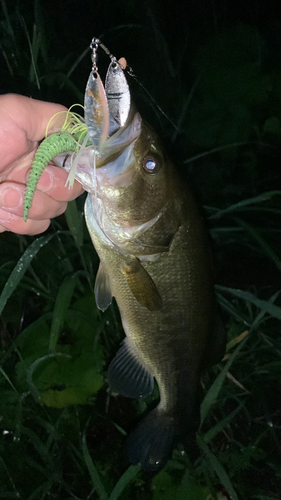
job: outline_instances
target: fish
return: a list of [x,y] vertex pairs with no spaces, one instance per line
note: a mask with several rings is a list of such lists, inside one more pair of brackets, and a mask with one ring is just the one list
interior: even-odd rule
[[[218,327],[217,310],[214,292],[212,256],[209,239],[200,211],[187,184],[166,154],[156,132],[143,120],[133,104],[123,69],[114,61],[109,68],[105,85],[109,123],[109,133],[99,152],[98,139],[104,130],[102,120],[93,120],[92,114],[89,123],[95,142],[80,152],[75,177],[88,192],[85,207],[85,219],[92,241],[100,260],[95,285],[95,295],[98,308],[104,312],[115,297],[120,313],[125,339],[109,366],[107,376],[111,391],[130,398],[144,398],[151,394],[156,380],[160,396],[160,403],[143,418],[127,437],[126,454],[133,464],[140,464],[144,471],[158,471],[166,464],[177,438],[186,443],[199,427],[200,419],[198,392],[202,372],[219,361],[224,354],[225,338]],[[85,103],[98,96],[98,91],[89,93],[86,87]],[[93,74],[89,81],[93,88]]]

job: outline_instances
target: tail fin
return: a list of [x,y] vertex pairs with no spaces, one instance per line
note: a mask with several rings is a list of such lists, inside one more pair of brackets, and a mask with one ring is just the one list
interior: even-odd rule
[[157,408],[156,408],[143,419],[131,433],[127,439],[126,446],[126,452],[127,456],[132,463],[135,464],[141,463],[142,470],[147,471],[156,471],[161,469],[169,459],[172,451],[172,447],[176,431],[174,418]]

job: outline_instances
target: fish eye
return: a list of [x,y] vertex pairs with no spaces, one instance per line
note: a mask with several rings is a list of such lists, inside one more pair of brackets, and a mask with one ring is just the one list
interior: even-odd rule
[[143,159],[143,167],[146,172],[150,174],[154,174],[158,172],[160,169],[160,162],[155,157],[151,156],[148,156]]

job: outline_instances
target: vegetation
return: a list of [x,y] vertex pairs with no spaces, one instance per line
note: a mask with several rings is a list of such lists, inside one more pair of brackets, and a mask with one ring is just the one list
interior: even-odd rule
[[[68,205],[65,215],[55,219],[47,232],[37,237],[26,237],[5,233],[0,236],[0,425],[0,498],[80,500],[84,499],[193,500],[276,500],[280,498],[281,402],[280,272],[281,268],[280,238],[281,192],[280,156],[281,134],[281,38],[280,23],[271,11],[270,32],[267,9],[239,18],[233,4],[202,1],[185,16],[180,9],[181,2],[174,7],[181,30],[169,26],[169,1],[162,2],[94,2],[81,14],[81,2],[65,2],[65,12],[60,17],[60,2],[8,2],[2,0],[1,40],[3,92],[12,91],[69,105],[82,100],[90,66],[88,46],[92,37],[101,35],[114,54],[127,57],[142,85],[131,79],[132,93],[142,116],[156,128],[165,141],[174,162],[188,178],[202,207],[213,243],[216,291],[228,338],[225,358],[203,377],[201,392],[201,426],[197,437],[198,453],[192,460],[179,445],[165,468],[156,475],[141,472],[138,466],[130,465],[123,453],[124,436],[146,409],[157,402],[157,389],[144,401],[133,401],[109,393],[105,371],[123,336],[118,310],[114,303],[104,314],[97,311],[92,289],[99,261],[86,230],[83,214],[83,196]],[[85,30],[75,24],[78,10]],[[101,57],[100,68],[109,63]],[[198,14],[201,24],[196,25]]]

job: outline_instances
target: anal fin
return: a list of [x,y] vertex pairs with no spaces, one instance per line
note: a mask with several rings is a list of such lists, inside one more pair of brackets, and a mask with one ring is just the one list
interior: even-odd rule
[[122,264],[122,271],[126,279],[130,289],[137,301],[146,308],[151,311],[156,311],[162,309],[162,299],[156,286],[153,280],[145,269],[141,264],[139,259],[136,258],[128,264]]
[[95,285],[94,290],[97,307],[104,312],[111,303],[112,301],[112,295],[111,293],[109,277],[104,265],[102,262],[100,262],[98,271],[96,277]]
[[108,369],[107,379],[112,392],[116,392],[124,396],[132,398],[146,397],[152,392],[154,385],[154,379],[140,363],[134,355],[128,338],[126,338],[123,344],[112,361]]

